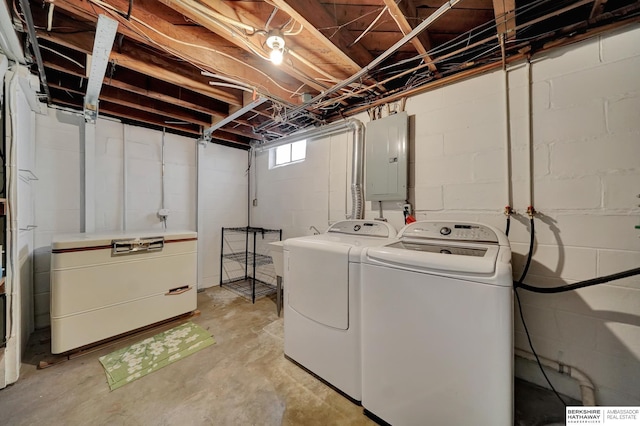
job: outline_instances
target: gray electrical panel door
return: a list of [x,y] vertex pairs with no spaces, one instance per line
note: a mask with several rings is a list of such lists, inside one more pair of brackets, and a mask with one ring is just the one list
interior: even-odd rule
[[375,120],[367,124],[366,131],[365,156],[366,160],[366,183],[365,200],[370,201],[389,201],[398,200],[403,201],[407,199],[408,158],[408,116],[406,112],[401,112],[382,119]]

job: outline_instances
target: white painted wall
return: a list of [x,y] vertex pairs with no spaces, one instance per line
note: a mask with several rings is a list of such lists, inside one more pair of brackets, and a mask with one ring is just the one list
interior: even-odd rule
[[[637,195],[640,188],[640,28],[635,28],[608,34],[532,59],[533,204],[540,213],[536,219],[536,249],[526,283],[552,287],[640,266],[640,212]],[[406,109],[412,118],[410,164],[410,198],[417,211],[417,219],[454,219],[480,221],[505,229],[503,210],[508,201],[505,174],[505,141],[504,76],[501,70],[408,99]],[[640,405],[640,278],[636,277],[558,295],[538,295],[521,291],[523,310],[536,348],[540,355],[578,367],[596,383],[598,403],[604,405]],[[329,221],[344,219],[345,193],[349,188],[350,148],[346,135],[310,142],[305,162],[268,171],[268,153],[257,153],[255,164],[258,188],[251,189],[259,205],[251,208],[253,225],[284,229],[284,238],[310,234],[309,225],[325,230]],[[528,246],[528,218],[523,216],[530,201],[528,186],[528,73],[525,63],[510,68],[513,206],[519,214],[512,221],[510,239],[514,253],[514,275],[520,276]],[[385,215],[396,228],[402,226],[402,216],[392,204],[385,203]],[[537,370],[518,364],[516,374],[541,383]],[[529,349],[520,320],[516,319],[516,347]],[[561,391],[579,397],[576,386],[560,382]],[[366,218],[378,217],[377,207],[367,203]],[[357,117],[366,123],[366,116]]]
[[[352,172],[353,134],[348,132],[341,134],[307,141],[306,161],[269,170],[269,151],[255,153],[255,166],[252,172],[251,197],[258,200],[258,205],[250,207],[252,216],[252,225],[283,230],[283,239],[315,233],[309,228],[313,226],[322,232],[331,224],[349,218],[352,212],[351,176]],[[401,209],[396,202],[384,202],[384,217],[398,229],[405,224]],[[378,203],[365,202],[365,219],[371,219],[379,217]],[[353,118],[366,122],[366,113]]]
[[[36,328],[49,325],[51,238],[56,233],[83,232],[83,164],[84,152],[82,144],[83,118],[78,113],[49,108],[46,115],[36,117],[36,172],[40,179],[35,184],[35,221],[38,226],[35,233],[35,318]],[[127,231],[162,229],[162,223],[157,215],[162,200],[162,132],[129,125],[106,119],[99,119],[96,125],[95,188],[95,216],[96,232],[119,231],[126,227]],[[204,240],[207,248],[219,247],[218,223],[238,217],[246,219],[246,181],[243,177],[247,162],[247,152],[231,148],[210,146],[206,150],[203,165],[207,171],[203,191],[210,205],[204,216],[205,229],[199,231],[199,238]],[[196,143],[194,139],[165,133],[165,208],[170,210],[166,228],[196,230]],[[214,253],[205,253],[208,286],[215,283]],[[126,219],[123,213],[124,205],[124,169],[126,163]]]
[[247,226],[247,175],[248,153],[242,150],[214,144],[209,144],[202,150],[201,163],[201,172],[204,188],[204,193],[202,198],[204,218],[202,222],[203,231],[206,237],[204,242],[202,286],[208,287],[220,284],[220,266],[221,228]]

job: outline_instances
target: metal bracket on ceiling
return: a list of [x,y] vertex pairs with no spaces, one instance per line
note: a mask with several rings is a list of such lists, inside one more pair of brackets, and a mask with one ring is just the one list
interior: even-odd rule
[[243,107],[239,109],[225,118],[203,131],[203,139],[211,140],[211,135],[217,130],[255,108],[268,100],[264,97],[260,97]]
[[88,59],[91,63],[89,73],[89,78],[87,84],[87,88],[84,100],[84,118],[87,123],[95,123],[98,115],[98,108],[99,96],[106,70],[109,61],[109,57],[115,38],[117,32],[118,22],[104,15],[99,15],[92,54]]
[[205,135],[203,132],[203,135],[196,141],[198,145],[204,146],[206,148],[207,144],[211,142],[211,138],[210,135]]

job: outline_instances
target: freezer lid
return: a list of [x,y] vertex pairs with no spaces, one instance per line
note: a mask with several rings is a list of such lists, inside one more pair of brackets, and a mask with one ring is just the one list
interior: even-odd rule
[[105,233],[82,233],[58,234],[53,236],[51,246],[53,251],[71,249],[94,248],[107,248],[111,249],[114,240],[124,240],[147,239],[157,237],[163,237],[165,243],[194,240],[197,240],[197,232],[191,231],[182,231],[150,230],[148,231],[120,231]]

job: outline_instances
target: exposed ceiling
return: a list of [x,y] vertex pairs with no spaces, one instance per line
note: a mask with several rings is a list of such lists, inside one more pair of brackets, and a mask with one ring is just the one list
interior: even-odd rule
[[[105,15],[119,22],[100,95],[99,114],[195,137],[210,136],[211,141],[246,149],[252,141],[267,141],[308,126],[320,124],[376,107],[488,70],[539,51],[586,38],[609,29],[639,21],[640,1],[616,0],[370,0],[83,0],[10,0],[14,25],[32,58],[32,71],[47,83],[43,93],[49,103],[82,110],[98,16]],[[285,41],[284,61],[279,67],[270,63],[266,36],[279,30]],[[29,43],[29,31],[37,35],[37,41]],[[413,39],[405,35],[419,33]]]

